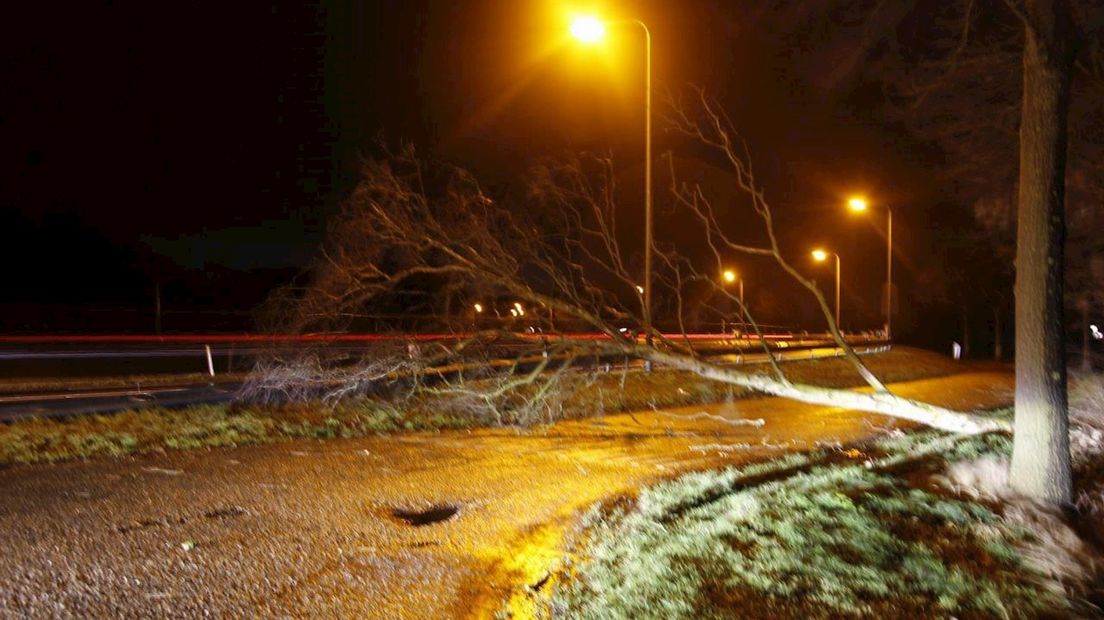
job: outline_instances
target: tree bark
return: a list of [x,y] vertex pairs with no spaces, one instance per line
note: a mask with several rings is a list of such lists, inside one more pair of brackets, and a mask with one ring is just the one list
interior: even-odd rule
[[1081,310],[1082,334],[1081,372],[1089,374],[1092,370],[1090,340],[1089,303],[1087,299],[1081,299],[1079,305]]
[[970,342],[969,321],[968,310],[966,306],[962,306],[962,355],[964,359],[970,357],[971,351]]
[[1071,480],[1063,315],[1064,193],[1067,141],[1067,118],[1075,33],[1068,3],[1063,0],[1024,0],[1023,5],[1009,4],[1019,9],[1025,28],[1017,230],[1015,322],[1016,348],[1015,438],[1010,474],[1012,488],[1026,495],[1049,503],[1067,504],[1071,497]]
[[994,349],[993,353],[995,361],[1001,361],[1003,357],[1002,330],[1001,320],[1000,311],[1001,313],[1000,307],[995,305],[993,308],[994,322]]

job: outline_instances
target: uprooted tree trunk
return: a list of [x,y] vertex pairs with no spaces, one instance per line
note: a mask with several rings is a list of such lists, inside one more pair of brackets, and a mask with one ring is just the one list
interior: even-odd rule
[[[510,392],[523,392],[525,406],[552,395],[561,378],[583,370],[577,359],[640,358],[721,382],[804,402],[875,412],[958,433],[974,433],[1007,428],[1007,424],[978,415],[956,412],[892,395],[860,359],[839,330],[820,290],[784,259],[775,236],[770,209],[753,176],[746,156],[734,147],[733,133],[702,95],[701,126],[684,109],[677,112],[677,128],[717,148],[732,165],[741,190],[746,193],[771,242],[763,247],[742,246],[725,235],[702,188],[674,188],[676,201],[699,226],[713,258],[687,257],[655,245],[659,266],[655,278],[658,296],[679,310],[688,287],[708,286],[737,306],[768,357],[771,373],[759,374],[702,360],[690,345],[685,332],[668,337],[653,328],[654,348],[621,331],[626,322],[642,326],[643,300],[637,285],[639,278],[620,246],[611,161],[602,157],[548,163],[533,170],[523,195],[491,199],[469,173],[453,167],[426,164],[409,148],[378,161],[367,161],[362,182],[331,224],[322,254],[305,288],[283,291],[280,318],[287,330],[302,331],[349,329],[361,317],[399,312],[414,316],[446,283],[453,291],[466,287],[484,297],[467,299],[468,305],[493,306],[496,299],[520,316],[556,316],[556,332],[550,323],[543,337],[556,343],[551,356],[547,344],[535,365],[509,367],[496,376],[468,382],[461,373],[439,373],[435,393],[494,408],[512,402]],[[716,282],[723,254],[731,251],[772,258],[811,293],[823,314],[832,338],[873,394],[791,382],[746,306]],[[442,343],[436,356],[464,368],[464,350],[479,350],[470,343],[509,334],[511,325],[499,324],[498,329],[460,336],[460,345]],[[601,338],[578,338],[569,331],[599,332]],[[489,366],[485,356],[469,366]]]

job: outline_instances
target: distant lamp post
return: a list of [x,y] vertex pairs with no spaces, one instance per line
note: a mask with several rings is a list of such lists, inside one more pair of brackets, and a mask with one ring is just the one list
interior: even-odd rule
[[[643,287],[643,325],[648,346],[652,345],[652,270],[653,208],[652,185],[652,92],[651,77],[652,69],[651,34],[649,29],[642,21],[634,19],[628,21],[642,28],[645,38],[645,134],[645,167],[644,192],[645,198],[645,269]],[[584,43],[593,44],[600,42],[605,36],[606,28],[603,21],[593,16],[578,16],[570,23],[570,31],[573,37]],[[651,361],[645,360],[645,370],[650,371],[652,366]]]
[[[887,341],[891,339],[893,295],[892,290],[892,262],[893,220],[891,208],[887,204],[885,208],[887,215],[887,228],[886,241],[887,245],[886,258],[886,291],[884,297],[885,332]],[[847,203],[849,209],[855,213],[865,213],[869,207],[867,200],[861,196],[850,197]]]
[[727,269],[722,272],[721,277],[724,285],[728,285],[738,283],[738,296],[740,307],[740,323],[743,324],[744,310],[744,279],[732,269]]
[[744,304],[744,281],[742,277],[733,270],[727,269],[722,274],[722,279],[725,284],[729,284],[738,283],[738,297],[742,307]]
[[830,256],[835,256],[835,322],[838,330],[840,327],[840,259],[838,254],[821,249],[814,249],[811,253],[813,259],[817,262],[826,262]]
[[473,328],[477,328],[480,321],[481,316],[484,311],[484,306],[480,303],[477,302],[473,304],[474,315],[473,313]]
[[524,316],[525,312],[520,302],[515,302],[513,305],[514,309],[516,310],[517,316]]

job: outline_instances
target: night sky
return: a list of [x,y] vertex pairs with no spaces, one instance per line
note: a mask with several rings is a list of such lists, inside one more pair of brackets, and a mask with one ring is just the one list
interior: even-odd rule
[[[611,150],[626,180],[638,175],[642,161],[639,34],[627,29],[604,55],[563,45],[563,5],[550,2],[458,1],[362,2],[243,2],[84,2],[74,6],[24,5],[6,25],[0,121],[0,253],[6,266],[3,330],[74,329],[64,319],[43,319],[38,306],[85,308],[96,306],[147,308],[158,285],[169,307],[181,313],[176,329],[248,328],[251,311],[270,289],[290,278],[310,260],[328,214],[354,184],[359,158],[376,152],[376,142],[410,140],[423,152],[472,168],[492,189],[506,185],[537,158],[576,149]],[[699,84],[718,96],[749,141],[764,187],[787,228],[786,243],[796,254],[816,242],[847,248],[844,308],[876,327],[884,245],[869,223],[851,221],[839,208],[846,194],[858,190],[896,206],[901,288],[939,280],[948,244],[969,245],[970,211],[943,193],[932,172],[939,156],[880,117],[881,88],[848,62],[847,38],[859,26],[847,16],[827,16],[820,31],[786,32],[754,3],[696,0],[684,2],[627,2],[599,7],[602,13],[639,16],[653,29],[657,93]],[[916,301],[927,309],[906,309],[918,335],[927,323],[944,320],[930,286]],[[656,153],[681,145],[657,123]],[[749,275],[749,290],[766,285]],[[657,177],[657,197],[667,181]],[[123,324],[131,332],[149,327]]]

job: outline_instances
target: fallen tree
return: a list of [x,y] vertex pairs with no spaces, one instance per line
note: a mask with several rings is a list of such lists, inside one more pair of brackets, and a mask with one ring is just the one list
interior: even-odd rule
[[[652,285],[669,323],[679,325],[673,338],[656,329],[636,337],[645,324],[643,291],[630,255],[622,248],[612,161],[606,156],[582,156],[547,162],[532,169],[522,191],[493,198],[462,168],[422,160],[410,146],[365,163],[361,182],[332,221],[321,254],[304,285],[281,290],[269,306],[270,326],[283,332],[354,330],[371,318],[396,314],[464,317],[447,324],[463,336],[401,358],[406,373],[423,373],[443,363],[462,364],[476,351],[487,364],[488,342],[505,337],[525,325],[543,335],[517,356],[539,355],[544,361],[520,371],[441,374],[431,389],[480,406],[543,406],[572,385],[564,376],[584,371],[571,363],[571,358],[611,355],[647,360],[719,381],[798,401],[880,413],[961,434],[1010,429],[1006,422],[897,397],[868,369],[843,336],[818,286],[784,258],[775,233],[771,209],[755,179],[747,151],[722,113],[700,90],[684,102],[671,99],[669,119],[673,128],[714,150],[728,165],[738,188],[763,227],[765,245],[738,244],[723,231],[705,187],[677,182],[673,158],[670,165],[672,205],[696,225],[705,256],[686,255],[659,240],[653,248],[659,264]],[[810,293],[822,312],[830,335],[856,372],[874,391],[867,393],[792,382],[764,338],[758,323],[742,300],[717,281],[727,255],[738,253],[770,258]],[[770,373],[752,373],[703,359],[691,346],[686,325],[688,299],[716,300],[735,307],[752,340],[759,342],[769,361]],[[492,305],[491,300],[512,300],[511,318],[487,328],[473,330],[480,317],[448,309]],[[363,392],[374,383],[359,380],[325,391],[329,398]],[[391,357],[396,369],[381,373],[376,362],[372,372],[351,375],[391,381],[401,374],[399,358]],[[598,331],[602,338],[580,338],[572,330]]]

